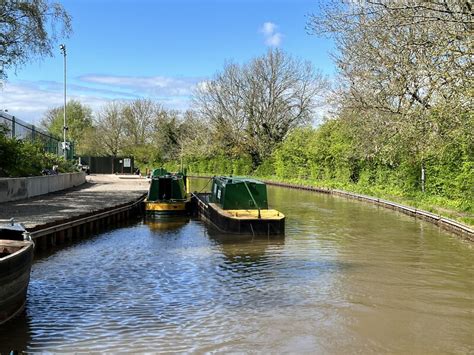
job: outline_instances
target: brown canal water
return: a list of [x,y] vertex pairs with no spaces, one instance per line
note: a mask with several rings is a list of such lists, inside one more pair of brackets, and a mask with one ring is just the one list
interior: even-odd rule
[[[286,238],[245,240],[212,234],[200,221],[191,219],[173,219],[165,221],[140,221],[127,227],[109,231],[37,259],[33,266],[25,314],[0,328],[0,351],[6,352],[12,349],[31,352],[199,352],[330,353],[472,353],[474,349],[474,251],[471,245],[441,231],[435,226],[386,209],[355,201],[303,191],[269,187],[271,206],[287,214]],[[204,185],[205,180],[199,180],[197,189]]]

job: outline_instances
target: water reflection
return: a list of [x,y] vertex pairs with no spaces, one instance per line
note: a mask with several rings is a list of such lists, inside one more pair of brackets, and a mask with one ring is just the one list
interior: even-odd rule
[[145,217],[144,224],[148,226],[152,231],[171,231],[179,229],[186,225],[190,221],[189,217],[183,216],[164,216],[160,217]]

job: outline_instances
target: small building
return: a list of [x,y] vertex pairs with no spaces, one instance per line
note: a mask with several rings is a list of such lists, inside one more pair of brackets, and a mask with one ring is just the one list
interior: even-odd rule
[[80,156],[80,165],[88,165],[90,173],[97,174],[132,174],[135,172],[134,163],[134,157],[123,157],[101,156]]

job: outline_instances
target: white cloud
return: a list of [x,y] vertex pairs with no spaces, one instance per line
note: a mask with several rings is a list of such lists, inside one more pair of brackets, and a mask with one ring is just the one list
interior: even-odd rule
[[117,89],[126,90],[130,90],[136,93],[144,92],[148,94],[170,96],[183,96],[190,95],[197,84],[201,79],[199,78],[180,78],[157,76],[144,77],[130,76],[98,75],[94,74],[90,74],[79,77],[80,80],[86,83],[104,85]]
[[197,89],[204,91],[207,91],[209,88],[210,81],[206,80],[204,80],[200,82],[197,85]]
[[[20,82],[18,83],[7,83],[1,90],[0,110],[8,110],[8,113],[28,122],[39,125],[46,111],[51,108],[63,105],[63,94],[62,90],[56,90],[43,87],[37,83],[31,82]],[[75,99],[89,106],[95,111],[108,100],[107,98],[91,94],[78,93],[76,94],[68,95],[68,99]]]
[[265,35],[269,36],[273,34],[275,31],[277,27],[276,24],[275,24],[271,22],[265,22],[262,27],[261,30],[261,32]]
[[267,46],[271,46],[276,47],[280,45],[282,41],[283,36],[280,32],[276,32],[278,27],[275,23],[269,22],[265,22],[260,29],[260,32],[264,34],[265,39],[265,43]]
[[[156,76],[146,77],[120,76],[93,74],[82,76],[73,80],[68,85],[68,99],[75,99],[91,107],[95,113],[109,100],[130,100],[142,97],[154,99],[170,109],[185,110],[191,105],[191,95],[194,88],[204,79],[194,78],[181,78]],[[18,81],[16,82],[7,82],[0,90],[0,110],[7,109],[10,114],[31,123],[38,124],[48,109],[63,105],[63,83],[51,81]]]
[[282,36],[280,33],[276,33],[266,38],[265,43],[267,45],[276,47],[280,45],[282,40]]

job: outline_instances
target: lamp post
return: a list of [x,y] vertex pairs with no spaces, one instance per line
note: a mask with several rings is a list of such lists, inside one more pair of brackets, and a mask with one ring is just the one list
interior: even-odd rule
[[63,132],[63,151],[65,160],[67,160],[66,134],[68,127],[67,129],[66,120],[66,69],[66,46],[62,43],[59,48],[60,48],[62,55],[63,53],[64,63],[64,110],[63,115],[64,113]]

